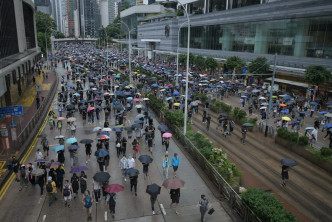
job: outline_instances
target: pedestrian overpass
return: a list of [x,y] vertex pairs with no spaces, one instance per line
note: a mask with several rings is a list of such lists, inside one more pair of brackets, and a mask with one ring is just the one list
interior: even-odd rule
[[98,38],[58,38],[60,39],[54,38],[52,35],[51,39],[51,43],[52,49],[53,52],[53,49],[57,49],[59,43],[84,43],[82,42],[88,43],[92,43],[96,44],[96,43],[98,40]]

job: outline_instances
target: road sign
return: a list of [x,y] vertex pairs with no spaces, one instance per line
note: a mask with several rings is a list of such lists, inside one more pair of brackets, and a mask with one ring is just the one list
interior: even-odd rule
[[0,108],[0,118],[6,118],[6,114],[10,114],[12,116],[19,116],[23,115],[23,109],[22,105],[15,105],[17,106],[12,106]]

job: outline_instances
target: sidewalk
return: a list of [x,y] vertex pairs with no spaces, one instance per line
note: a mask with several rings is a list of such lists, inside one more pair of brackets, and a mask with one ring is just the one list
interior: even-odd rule
[[[32,118],[33,118],[37,111],[36,98],[37,93],[35,85],[41,85],[42,89],[40,95],[40,99],[41,97],[40,103],[42,103],[42,97],[46,98],[46,97],[50,92],[51,85],[56,81],[55,72],[51,71],[44,70],[42,71],[48,72],[48,79],[44,79],[42,75],[35,75],[36,80],[36,84],[31,83],[31,85],[27,87],[25,91],[23,91],[22,95],[18,101],[14,105],[23,105],[23,115],[19,117],[13,117],[13,121],[17,124],[16,128],[17,138],[22,131],[29,123]],[[20,150],[13,149],[15,144],[11,141],[11,148],[7,153],[4,148],[1,142],[0,145],[0,183],[6,174],[7,170],[7,165],[11,160],[11,156],[16,156],[22,151],[22,147]],[[5,119],[0,119],[0,123],[5,123]],[[9,133],[10,135],[10,130]],[[11,140],[11,136],[10,139]]]
[[[154,160],[149,168],[149,175],[146,181],[143,177],[142,169],[142,165],[136,158],[136,167],[140,172],[138,179],[138,186],[137,197],[130,190],[129,180],[124,181],[118,164],[120,159],[116,158],[115,141],[115,133],[111,131],[110,138],[110,164],[107,170],[111,174],[110,184],[118,183],[126,187],[123,192],[118,193],[117,199],[115,219],[112,221],[141,222],[187,221],[196,222],[200,222],[200,213],[197,205],[201,194],[205,194],[215,210],[214,214],[205,216],[208,222],[215,222],[232,221],[206,184],[193,167],[176,143],[171,138],[169,152],[171,158],[176,151],[181,159],[181,164],[178,171],[178,177],[182,179],[186,182],[185,186],[181,190],[181,194],[179,208],[180,215],[175,215],[175,206],[170,210],[170,201],[169,191],[163,187],[155,205],[156,216],[152,214],[151,206],[149,196],[145,191],[148,184],[155,183],[161,186],[164,179],[162,165],[162,158],[165,153],[165,148],[161,144],[161,137],[160,132],[156,129],[155,142],[152,156]],[[38,196],[40,191],[39,186],[34,187],[30,186],[21,192],[18,192],[19,184],[13,182],[0,204],[1,211],[0,216],[3,221],[18,220],[45,222],[50,221],[54,222],[59,221],[86,221],[86,215],[81,203],[82,194],[79,191],[79,197],[72,201],[70,209],[65,207],[60,194],[56,195],[60,198],[49,207],[47,198]],[[90,125],[83,126],[80,115],[76,112],[74,115],[77,119],[77,128],[76,137],[78,141],[87,138],[94,139],[96,134],[92,132],[95,126],[102,126],[104,121],[104,112],[102,112],[101,121]],[[106,221],[105,214],[108,220],[112,220],[107,206],[102,196],[98,204],[93,203],[92,212],[93,221]],[[87,185],[90,192],[92,188],[92,177],[99,169],[95,156],[92,155],[86,173],[88,178]],[[43,132],[48,135],[50,146],[50,150],[57,145],[58,141],[53,139],[59,133],[55,130],[50,130],[47,124]],[[85,165],[85,150],[84,145],[79,144],[78,155],[78,165]],[[65,179],[70,179],[70,167],[68,150],[65,151],[65,168],[66,170]],[[137,157],[141,155],[151,155],[143,139],[140,140],[140,151]],[[34,154],[37,148],[42,147],[38,141],[36,146],[27,160],[26,163],[34,161]],[[136,109],[128,114],[127,118],[132,124],[137,114]],[[127,156],[132,153],[131,141],[128,141],[127,148]],[[110,121],[110,127],[113,128],[115,123],[113,114]],[[50,151],[50,159],[56,159],[56,153]],[[162,204],[166,212],[165,216],[161,213],[160,204]],[[63,134],[66,138],[70,137],[70,131],[66,130]],[[96,148],[95,141],[92,145],[93,155]],[[159,123],[154,118],[154,124],[157,129]],[[58,67],[59,77],[63,69]],[[173,169],[169,169],[169,176],[173,174]],[[121,136],[127,136],[125,130]]]

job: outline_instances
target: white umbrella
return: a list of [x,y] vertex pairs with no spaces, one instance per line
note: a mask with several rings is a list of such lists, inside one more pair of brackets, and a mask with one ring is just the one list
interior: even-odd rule
[[260,97],[259,100],[266,100],[266,98],[264,97]]
[[268,107],[262,107],[259,109],[266,109]]
[[102,131],[107,132],[111,132],[113,130],[110,128],[103,128]]
[[323,116],[328,117],[332,117],[332,113],[327,113]]

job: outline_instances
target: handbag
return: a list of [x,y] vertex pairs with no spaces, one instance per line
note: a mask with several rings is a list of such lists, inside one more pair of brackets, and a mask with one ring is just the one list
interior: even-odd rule
[[208,214],[211,215],[213,214],[215,210],[213,209],[215,208],[211,208],[210,210],[209,208]]

